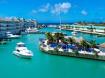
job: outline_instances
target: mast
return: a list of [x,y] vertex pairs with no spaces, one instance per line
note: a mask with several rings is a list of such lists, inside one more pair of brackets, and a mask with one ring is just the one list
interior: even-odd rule
[[59,7],[59,19],[60,23],[59,27],[61,28],[62,21],[61,20],[61,9]]
[[59,10],[59,14],[60,24],[61,27],[61,21],[62,23],[61,18],[61,12]]

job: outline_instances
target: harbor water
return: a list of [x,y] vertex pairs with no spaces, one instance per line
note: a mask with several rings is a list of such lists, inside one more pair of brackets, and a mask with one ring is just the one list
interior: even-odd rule
[[[45,38],[45,35],[43,34],[28,34],[30,35],[25,35],[18,39],[14,39],[7,42],[8,43],[4,45],[0,45],[0,78],[105,78],[105,61],[101,61],[86,59],[84,59],[72,57],[59,56],[46,54],[40,51],[39,46],[39,38]],[[21,42],[20,41],[25,43],[28,48],[29,49],[34,53],[34,57],[33,55],[32,59],[26,59],[20,58],[16,56],[15,56],[11,53],[15,50],[16,44],[17,42]],[[105,37],[97,37],[97,35],[93,35],[81,33],[78,33],[77,37],[82,37],[88,40],[92,40],[92,39],[96,40],[97,43],[101,43],[105,42]],[[71,35],[71,32],[73,31],[58,30],[60,29],[50,28],[45,28],[40,30],[40,31],[47,32],[60,32],[67,33],[67,35]]]

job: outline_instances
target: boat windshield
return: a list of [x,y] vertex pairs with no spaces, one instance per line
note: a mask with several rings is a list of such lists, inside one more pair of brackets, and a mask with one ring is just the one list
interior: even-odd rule
[[25,45],[18,45],[18,47],[25,47]]
[[19,50],[16,51],[21,52]]

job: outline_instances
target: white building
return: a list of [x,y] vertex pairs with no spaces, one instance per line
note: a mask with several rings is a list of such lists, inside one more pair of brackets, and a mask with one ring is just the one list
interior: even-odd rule
[[8,18],[0,19],[0,40],[2,38],[6,38],[6,32],[10,32],[14,34],[19,34],[22,32],[20,31],[25,31],[25,29],[31,27],[35,27],[37,24],[37,22],[33,20],[27,20],[22,18],[18,18],[14,17],[16,18]]

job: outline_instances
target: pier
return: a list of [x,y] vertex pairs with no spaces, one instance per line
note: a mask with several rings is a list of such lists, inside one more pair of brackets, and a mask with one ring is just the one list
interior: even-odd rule
[[94,32],[96,31],[93,32],[89,30],[81,30],[77,29],[79,30],[75,29],[71,28],[73,29],[60,28],[62,29],[60,30],[66,30],[71,31],[75,30],[75,31],[85,33],[89,34],[100,35],[105,36],[105,32]]

